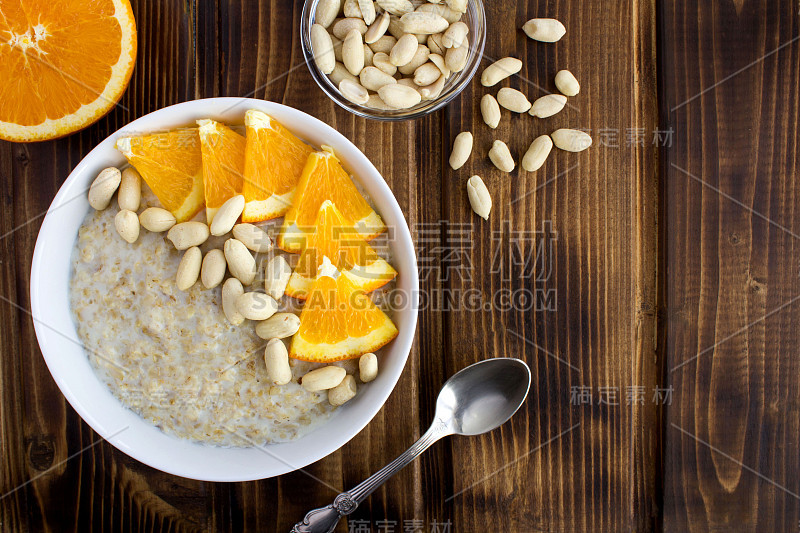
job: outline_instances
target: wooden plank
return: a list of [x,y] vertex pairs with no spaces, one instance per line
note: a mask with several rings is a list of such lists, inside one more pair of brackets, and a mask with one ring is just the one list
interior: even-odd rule
[[[462,306],[446,314],[448,339],[447,374],[489,356],[523,357],[532,367],[534,383],[525,409],[507,425],[484,437],[452,440],[453,458],[470,458],[454,470],[456,495],[452,519],[455,529],[474,532],[489,522],[500,531],[641,531],[653,529],[657,512],[655,455],[658,439],[658,408],[647,396],[642,404],[626,402],[629,387],[640,387],[650,393],[658,378],[655,357],[656,259],[656,148],[648,141],[657,124],[655,90],[654,3],[629,1],[604,11],[589,3],[561,2],[525,6],[503,3],[487,4],[490,29],[505,24],[518,28],[531,17],[554,17],[564,22],[568,34],[555,45],[531,41],[520,31],[489,31],[485,63],[509,55],[524,59],[521,75],[501,84],[523,90],[531,100],[555,90],[553,79],[558,69],[569,68],[582,83],[581,91],[560,114],[546,120],[504,113],[500,126],[492,131],[481,122],[477,103],[483,94],[498,92],[475,84],[447,110],[446,133],[450,142],[459,131],[471,129],[475,136],[474,156],[456,173],[444,167],[445,215],[451,222],[466,222],[472,232],[455,243],[467,252],[471,277],[452,277],[447,287],[455,294],[477,289],[487,306],[471,310]],[[554,150],[543,168],[533,174],[518,168],[508,176],[495,169],[485,156],[494,139],[505,140],[518,163],[534,137],[562,127],[590,129],[595,145],[579,154]],[[463,185],[471,174],[481,174],[493,196],[494,206],[489,222],[480,221],[469,209]],[[534,297],[503,310],[494,298],[503,291],[521,298],[526,292]],[[592,393],[591,405],[571,401],[577,386]],[[627,141],[631,130],[649,136],[642,146]],[[615,394],[618,405],[597,404]]]
[[662,121],[674,129],[674,142],[665,152],[665,225],[662,239],[666,260],[666,381],[674,390],[673,404],[665,411],[664,531],[794,531],[798,528],[800,461],[797,451],[800,391],[796,379],[800,365],[797,322],[800,317],[798,267],[798,143],[800,33],[795,2],[715,1],[711,2],[662,2],[660,13],[662,53]]

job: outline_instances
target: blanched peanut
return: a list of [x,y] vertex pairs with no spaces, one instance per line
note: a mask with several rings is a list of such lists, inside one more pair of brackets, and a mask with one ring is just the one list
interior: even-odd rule
[[463,166],[471,154],[473,143],[473,135],[469,132],[461,132],[456,136],[449,162],[452,169],[457,170]]
[[460,72],[465,66],[468,58],[469,48],[469,41],[465,38],[460,46],[447,49],[445,56],[445,65],[453,72]]
[[378,94],[387,105],[395,109],[405,109],[410,108],[420,103],[421,99],[420,93],[414,89],[400,83],[385,85],[378,90]]
[[364,67],[365,62],[364,51],[362,36],[356,28],[349,31],[344,41],[342,49],[343,62],[348,71],[356,77]]
[[176,277],[176,285],[179,290],[185,291],[192,287],[196,282],[201,271],[202,254],[199,248],[195,246],[188,249],[184,254],[178,266]]
[[528,21],[522,26],[523,31],[532,39],[543,42],[555,42],[561,39],[566,32],[564,25],[559,21],[555,19],[541,18],[536,18]]
[[345,18],[339,20],[333,24],[332,31],[333,35],[339,39],[344,41],[350,30],[357,29],[362,36],[367,32],[367,24],[361,18]]
[[559,94],[548,94],[550,95],[543,96],[534,101],[529,111],[530,115],[541,118],[546,118],[555,115],[563,109],[567,101],[567,97]]
[[568,70],[560,70],[555,77],[555,84],[559,91],[566,96],[576,96],[580,90],[580,86],[578,81],[572,73]]
[[332,39],[330,35],[322,25],[318,24],[314,24],[311,28],[310,33],[313,57],[318,69],[324,74],[330,74],[333,70],[336,61]]
[[507,145],[503,141],[495,140],[489,152],[489,157],[493,164],[500,170],[506,172],[511,172],[514,168],[515,164]]
[[449,77],[451,73],[450,69],[446,65],[444,57],[438,54],[433,53],[429,55],[429,61],[436,65],[445,79]]
[[110,167],[101,171],[91,184],[88,194],[88,199],[89,203],[94,209],[99,211],[107,208],[114,194],[120,186],[121,180],[121,174],[118,168]]
[[443,34],[438,33],[427,36],[429,37],[426,40],[426,44],[429,49],[431,53],[435,53],[443,56],[446,52],[447,48],[443,45]]
[[500,89],[497,95],[497,100],[500,105],[513,112],[520,113],[525,113],[530,109],[532,104],[522,92],[512,88],[505,87]]
[[389,54],[396,43],[397,39],[393,36],[389,35],[384,35],[374,42],[369,44],[371,49],[376,53],[381,52]]
[[376,3],[385,11],[394,15],[401,16],[414,10],[414,5],[408,0],[376,0]]
[[461,17],[463,15],[459,12],[452,9],[446,5],[442,4],[427,3],[420,6],[415,10],[418,12],[430,12],[441,16],[450,24],[457,22]]
[[265,289],[266,293],[276,300],[280,300],[284,294],[287,285],[291,276],[292,270],[285,258],[281,255],[277,255],[270,260],[265,269]]
[[292,371],[289,362],[288,353],[285,344],[279,339],[272,339],[266,344],[264,360],[268,375],[271,381],[276,385],[283,385],[289,383],[292,379]]
[[399,67],[398,70],[402,75],[410,75],[420,66],[428,60],[430,53],[429,49],[424,44],[418,44],[415,54],[408,63]]
[[300,320],[298,316],[293,313],[285,313],[277,313],[265,320],[260,322],[256,325],[256,334],[263,339],[278,339],[293,336],[298,330],[300,326]]
[[467,37],[469,30],[468,26],[463,22],[459,21],[450,25],[443,34],[441,43],[446,48],[460,47],[463,41]]
[[372,66],[373,67],[365,67],[361,72],[360,77],[361,85],[365,88],[372,91],[376,91],[381,87],[385,85],[398,83],[395,78],[376,67]]
[[339,385],[333,388],[328,390],[328,400],[331,405],[336,406],[340,406],[356,396],[357,386],[354,377],[350,375],[346,375]]
[[238,310],[236,304],[237,298],[245,292],[242,284],[237,278],[230,278],[223,283],[222,292],[222,303],[223,311],[228,321],[235,325],[239,325],[244,321],[244,317]]
[[386,32],[389,26],[390,16],[388,12],[385,12],[371,24],[365,34],[364,39],[367,44],[372,44],[379,40]]
[[348,100],[359,105],[365,105],[369,98],[369,94],[367,90],[357,82],[354,82],[344,78],[339,84],[340,93]]
[[585,132],[579,130],[569,129],[560,129],[550,134],[551,137],[555,146],[565,151],[576,152],[582,151],[588,148],[592,143],[591,137]]
[[315,12],[314,21],[327,29],[332,24],[339,12],[341,5],[341,0],[319,0]]
[[202,265],[200,273],[200,277],[203,285],[206,289],[211,289],[219,285],[222,281],[225,275],[227,264],[222,250],[217,249],[213,249],[206,254],[202,261]]
[[118,204],[120,208],[135,212],[139,210],[141,199],[141,177],[134,167],[127,167],[121,173],[121,180],[118,193]]
[[132,211],[123,209],[119,211],[115,217],[115,227],[119,235],[128,243],[134,243],[138,238],[140,230],[138,216]]
[[190,221],[174,225],[168,232],[167,237],[173,244],[177,250],[185,250],[191,247],[201,245],[207,240],[210,234],[208,226],[204,223],[197,221]]
[[522,65],[522,61],[516,58],[510,57],[506,57],[495,62],[491,65],[485,68],[481,76],[481,84],[485,86],[492,86],[514,74],[520,72]]
[[418,67],[414,72],[414,83],[419,86],[426,86],[436,81],[442,74],[438,67],[430,61]]
[[483,120],[490,128],[494,129],[498,126],[501,116],[500,109],[497,101],[491,94],[487,94],[482,97],[480,104],[480,107]]
[[372,353],[366,353],[359,358],[359,372],[360,378],[363,383],[371,382],[377,377],[378,371],[378,361],[376,355]]
[[374,53],[373,62],[374,66],[386,74],[390,76],[394,76],[397,71],[397,67],[391,63],[387,54],[382,52]]
[[256,272],[256,265],[255,260],[250,252],[243,243],[235,239],[231,238],[224,243],[223,250],[229,271],[235,277],[245,286],[249,285],[253,282]]
[[391,63],[398,67],[405,65],[411,61],[417,51],[419,43],[417,41],[416,37],[410,34],[406,34],[399,39],[392,49],[389,55]]
[[301,384],[307,391],[312,392],[323,390],[331,389],[340,384],[347,374],[344,368],[336,366],[326,366],[311,371],[307,373],[302,377]]
[[260,228],[252,224],[246,223],[241,223],[234,226],[232,230],[234,238],[240,241],[250,250],[257,253],[266,253],[273,249],[273,243],[269,235]]
[[349,73],[342,63],[337,61],[332,72],[330,74],[330,79],[337,88],[340,88],[340,85],[343,80],[347,80],[354,84],[358,84],[359,82],[358,78]]
[[422,100],[431,100],[439,97],[443,89],[445,81],[445,75],[440,75],[438,79],[432,83],[425,86],[419,87],[418,91],[420,94]]
[[210,227],[210,234],[216,236],[220,236],[230,232],[243,211],[245,204],[245,199],[243,195],[236,195],[228,200],[221,206],[213,217]]
[[467,181],[467,187],[468,197],[473,211],[487,221],[492,207],[492,202],[491,197],[482,179],[478,175],[474,175]]
[[547,135],[541,135],[532,142],[528,150],[523,157],[521,165],[526,171],[533,172],[539,169],[543,165],[553,146],[553,140]]
[[439,14],[428,12],[411,12],[403,15],[400,20],[403,30],[407,33],[419,34],[426,35],[444,32],[448,28],[449,24],[447,20]]
[[157,207],[151,207],[144,210],[139,216],[139,220],[142,226],[147,230],[153,232],[161,232],[166,231],[175,225],[176,219],[174,215],[165,209]]
[[236,308],[241,315],[248,319],[262,321],[268,319],[276,313],[278,308],[278,303],[268,294],[256,292],[246,292],[236,298]]
[[371,49],[367,44],[363,44],[364,58],[364,63],[365,67],[368,66],[373,66],[373,59],[374,53]]

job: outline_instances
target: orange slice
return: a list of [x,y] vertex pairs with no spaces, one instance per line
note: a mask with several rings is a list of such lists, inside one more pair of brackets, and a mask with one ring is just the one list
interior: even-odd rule
[[286,295],[305,300],[312,287],[324,258],[330,258],[341,274],[349,279],[356,288],[365,292],[369,292],[382,286],[398,275],[394,268],[377,254],[358,232],[344,222],[342,215],[331,201],[327,200],[321,206],[316,219],[315,232],[308,236],[306,247],[303,251],[286,288]]
[[341,213],[344,223],[353,228],[367,240],[372,239],[385,230],[385,226],[379,215],[373,210],[355,186],[350,177],[343,168],[330,147],[323,146],[321,151],[313,153],[309,156],[296,190],[294,200],[291,207],[286,214],[277,242],[278,247],[289,252],[300,252],[305,246],[308,235],[313,232],[317,214],[322,204],[327,200],[332,201]]
[[39,141],[63,136],[87,126],[96,121],[114,107],[126,89],[135,63],[137,39],[134,17],[128,0],[95,0],[91,2],[80,0],[1,0],[0,5],[0,75],[3,81],[0,87],[0,138],[13,141]]
[[309,154],[314,150],[290,132],[276,120],[262,112],[254,110],[249,110],[245,113],[246,141],[243,194],[246,202],[242,218],[242,222],[255,222],[277,218],[286,212],[291,204],[295,189]]
[[339,274],[328,258],[324,258],[318,275],[300,316],[300,328],[293,337],[289,357],[306,361],[327,363],[358,357],[366,353],[375,351],[389,342],[397,336],[398,330],[389,317],[371,301],[369,297],[354,286],[348,277]]
[[214,215],[224,202],[242,192],[245,151],[246,142],[244,137],[223,124],[208,119],[198,120],[202,157],[203,177],[207,222],[211,223]]
[[140,136],[118,138],[116,144],[117,148],[137,170],[165,209],[171,211],[179,223],[190,219],[204,206],[204,192],[200,140],[197,128],[188,128]]

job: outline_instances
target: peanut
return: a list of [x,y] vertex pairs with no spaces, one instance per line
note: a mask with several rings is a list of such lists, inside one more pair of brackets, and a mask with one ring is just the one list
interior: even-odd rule
[[270,296],[266,294],[258,292],[245,292],[237,297],[236,302],[236,308],[239,313],[247,319],[263,321],[269,318],[275,314],[278,308],[278,303]]
[[447,67],[453,72],[460,72],[465,66],[468,58],[469,50],[469,41],[465,38],[462,42],[461,46],[447,49],[445,56],[445,62]]
[[533,172],[539,169],[543,165],[553,146],[553,140],[547,135],[541,135],[534,140],[525,154],[521,162],[521,165],[526,171]]
[[440,75],[438,79],[432,83],[428,85],[420,87],[418,91],[420,94],[422,100],[431,100],[437,98],[441,93],[443,89],[444,85],[446,79],[444,75]]
[[378,360],[374,353],[366,353],[359,358],[359,375],[362,382],[365,383],[373,381],[377,377],[378,371]]
[[451,24],[443,34],[441,42],[444,47],[447,48],[460,47],[463,41],[467,36],[469,32],[469,27],[463,22],[459,21]]
[[345,17],[352,18],[363,18],[362,12],[359,6],[358,0],[344,0],[342,8],[343,13]]
[[312,392],[323,390],[331,389],[340,384],[346,375],[345,369],[337,366],[326,366],[311,371],[307,373],[302,377],[301,384],[307,391]]
[[232,230],[234,238],[240,241],[250,250],[257,253],[264,253],[268,252],[274,247],[271,238],[260,228],[252,224],[246,223],[241,223],[234,226]]
[[387,106],[383,101],[377,94],[369,95],[369,98],[365,106],[375,109],[384,110],[393,110],[394,108]]
[[350,31],[354,29],[358,30],[361,35],[365,34],[367,30],[367,25],[361,18],[345,18],[339,20],[333,24],[332,32],[335,37],[343,41],[350,32]]
[[443,34],[437,33],[428,36],[426,40],[426,44],[431,52],[443,56],[445,55],[447,48],[443,44]]
[[380,98],[389,106],[395,109],[406,109],[414,106],[420,103],[421,99],[420,93],[412,88],[398,83],[381,87],[378,91]]
[[554,115],[561,111],[566,104],[567,98],[566,96],[558,94],[550,94],[545,96],[541,97],[534,101],[529,111],[529,114],[535,117],[546,118]]
[[110,167],[101,171],[91,184],[88,193],[88,203],[96,210],[101,211],[108,207],[113,196],[119,187],[121,182],[121,172],[116,167]]
[[319,24],[324,28],[328,28],[333,22],[338,14],[341,7],[341,0],[319,0],[315,12],[314,22]]
[[290,277],[291,277],[292,270],[285,258],[279,255],[272,258],[267,265],[265,269],[265,289],[266,293],[276,300],[280,300],[284,293]]
[[411,33],[425,35],[440,33],[448,29],[449,23],[444,17],[435,13],[427,12],[413,12],[402,15],[400,20],[403,30],[407,33]]
[[283,385],[289,383],[292,379],[292,371],[289,362],[288,353],[285,344],[279,339],[272,339],[266,344],[264,360],[268,375],[271,381],[276,385]]
[[221,236],[231,231],[243,211],[245,204],[245,200],[243,195],[236,195],[224,202],[213,217],[210,227],[210,234],[216,236]]
[[118,204],[121,209],[126,209],[135,212],[139,210],[141,199],[141,177],[134,167],[127,167],[121,173],[121,180],[118,192]]
[[230,278],[223,283],[222,292],[222,300],[223,312],[230,323],[234,325],[239,325],[244,321],[244,317],[238,310],[236,306],[237,298],[245,292],[241,282],[235,278]]
[[410,34],[406,34],[399,39],[392,49],[389,55],[391,63],[396,66],[399,67],[403,66],[410,62],[417,52],[418,46],[419,44],[414,36]]
[[588,148],[592,143],[591,137],[583,131],[571,129],[559,129],[550,134],[555,146],[563,150],[573,152],[579,152]]
[[142,226],[149,231],[154,232],[161,232],[166,231],[175,225],[176,219],[174,215],[165,209],[157,207],[151,207],[144,210],[139,216],[139,220]]
[[500,170],[504,172],[511,172],[514,168],[515,164],[507,145],[503,141],[495,140],[489,152],[489,157],[493,164]]
[[362,36],[357,29],[351,29],[344,40],[342,48],[343,63],[347,69],[352,75],[357,76],[364,67],[365,61]]
[[119,235],[128,243],[134,243],[138,238],[140,230],[138,216],[132,211],[123,209],[119,211],[115,217],[115,227]]
[[201,271],[202,254],[199,248],[195,246],[186,250],[178,266],[176,276],[176,285],[179,290],[185,291],[191,288],[196,282]]
[[420,66],[427,62],[430,52],[427,46],[418,43],[415,53],[411,60],[406,64],[399,67],[398,70],[402,75],[411,75]]
[[492,207],[492,200],[487,188],[481,178],[474,174],[467,182],[467,189],[469,201],[473,211],[487,221]]
[[374,4],[372,0],[357,0],[357,2],[361,12],[361,15],[367,25],[371,25],[375,21],[376,17],[376,10]]
[[431,53],[428,58],[432,63],[436,65],[445,79],[449,77],[451,73],[450,69],[446,65],[445,59],[442,55]]
[[515,89],[505,87],[499,90],[496,99],[501,106],[513,112],[520,113],[524,113],[529,110],[532,104],[523,93]]
[[329,74],[333,71],[336,61],[333,43],[330,35],[322,25],[318,24],[314,24],[311,28],[310,33],[311,42],[314,59],[318,69],[324,74]]
[[363,47],[364,59],[364,63],[365,67],[368,66],[373,66],[373,61],[374,53],[368,45],[364,42]]
[[580,86],[578,81],[572,73],[568,70],[560,70],[555,77],[555,84],[559,91],[566,96],[576,96],[580,90]]
[[507,57],[496,61],[485,69],[482,73],[481,78],[481,84],[484,86],[493,86],[512,75],[520,72],[522,65],[522,61],[516,58],[511,57]]
[[339,92],[348,100],[359,105],[365,105],[369,98],[369,95],[367,90],[357,82],[351,81],[347,79],[342,79],[339,84]]
[[389,26],[390,16],[388,12],[384,12],[384,13],[373,22],[372,22],[364,36],[364,39],[366,43],[371,45],[377,42],[380,38],[384,36]]
[[336,406],[340,406],[352,399],[356,395],[357,387],[354,376],[346,375],[339,385],[328,390],[328,400],[331,405]]
[[458,134],[455,139],[449,162],[452,169],[456,170],[462,167],[470,156],[473,145],[473,135],[469,132],[464,131]]
[[168,232],[167,237],[173,244],[177,250],[184,250],[194,246],[198,246],[204,243],[208,238],[210,234],[209,227],[204,223],[197,221],[190,221],[174,225]]
[[408,0],[376,0],[376,3],[385,11],[393,15],[401,16],[414,10],[413,4]]
[[338,89],[343,80],[347,80],[353,83],[358,84],[359,81],[358,78],[349,73],[342,63],[336,62],[333,70],[330,74],[330,79]]
[[382,52],[374,53],[373,59],[373,63],[375,67],[379,69],[386,74],[390,76],[394,76],[397,71],[397,67],[391,63],[387,54]]
[[218,249],[213,249],[206,254],[202,261],[200,276],[203,286],[207,289],[211,289],[219,285],[222,281],[225,275],[227,264],[223,251]]
[[456,12],[465,13],[467,8],[467,0],[446,0],[446,3],[449,8]]
[[555,19],[541,18],[534,18],[526,22],[521,29],[532,39],[543,42],[555,42],[561,39],[566,32],[564,25],[559,21]]
[[390,35],[384,35],[377,40],[369,45],[370,47],[375,53],[382,52],[388,55],[396,43],[397,39]]
[[250,285],[254,280],[256,273],[256,265],[255,260],[245,245],[241,242],[233,238],[226,240],[223,246],[223,250],[229,271],[235,277],[245,286]]
[[457,22],[461,18],[462,14],[459,12],[452,9],[446,5],[430,3],[431,4],[423,4],[416,9],[417,12],[428,12],[436,14],[442,17],[450,24]]
[[415,84],[419,86],[426,86],[436,81],[442,74],[439,68],[433,62],[428,62],[418,67],[415,71],[413,79]]
[[300,326],[300,320],[298,316],[293,313],[277,313],[268,319],[258,323],[256,326],[256,334],[263,339],[279,339],[293,336],[298,330]]
[[373,66],[374,67],[365,67],[361,72],[360,77],[361,85],[367,89],[372,91],[376,91],[381,87],[385,85],[398,83],[396,79],[378,68]]
[[497,101],[491,94],[487,94],[482,97],[480,104],[481,113],[484,121],[490,128],[494,129],[498,126],[501,116],[500,109]]

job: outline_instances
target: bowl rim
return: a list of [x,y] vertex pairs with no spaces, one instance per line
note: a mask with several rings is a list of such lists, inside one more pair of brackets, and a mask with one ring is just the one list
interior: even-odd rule
[[301,48],[305,62],[313,79],[328,97],[339,106],[358,116],[383,121],[394,122],[418,119],[439,110],[454,100],[472,81],[480,65],[483,55],[486,38],[486,15],[482,0],[469,0],[467,6],[468,12],[474,12],[475,20],[470,30],[469,36],[478,35],[477,42],[471,44],[466,67],[461,73],[461,78],[446,92],[421,107],[418,105],[412,108],[393,111],[379,110],[356,104],[344,98],[328,77],[319,70],[314,62],[310,37],[310,30],[316,6],[320,0],[305,0],[301,14]]
[[[38,234],[32,259],[30,284],[31,316],[42,355],[54,380],[69,403],[87,424],[104,439],[129,456],[156,469],[175,475],[205,481],[246,481],[267,478],[298,470],[331,454],[353,438],[370,422],[387,401],[405,367],[415,338],[419,291],[416,256],[408,224],[394,195],[380,173],[363,153],[341,133],[309,114],[282,104],[249,98],[221,97],[187,101],[159,109],[130,122],[101,141],[73,168],[51,203]],[[360,402],[353,402],[339,408],[322,424],[296,441],[243,448],[233,448],[202,444],[168,435],[123,405],[93,371],[71,316],[64,322],[64,307],[69,314],[69,275],[72,269],[72,253],[78,232],[66,240],[63,232],[72,232],[64,219],[80,216],[79,228],[89,208],[85,192],[99,169],[124,163],[124,158],[114,147],[117,137],[135,132],[155,131],[184,126],[199,118],[211,117],[230,122],[235,120],[221,117],[238,112],[242,118],[246,109],[258,109],[271,115],[294,131],[314,129],[335,150],[348,170],[360,169],[356,179],[367,191],[390,231],[390,245],[399,275],[397,286],[405,295],[405,305],[393,318],[398,325],[399,334],[389,346],[390,364],[384,366],[378,378],[365,388]],[[337,431],[331,428],[343,421],[347,430]],[[65,250],[69,251],[65,265],[54,263],[56,257],[63,263]],[[114,163],[108,160],[113,151],[120,155]],[[60,332],[50,324],[51,320],[60,326]],[[398,257],[398,249],[407,255]],[[321,144],[304,136],[316,145]]]

